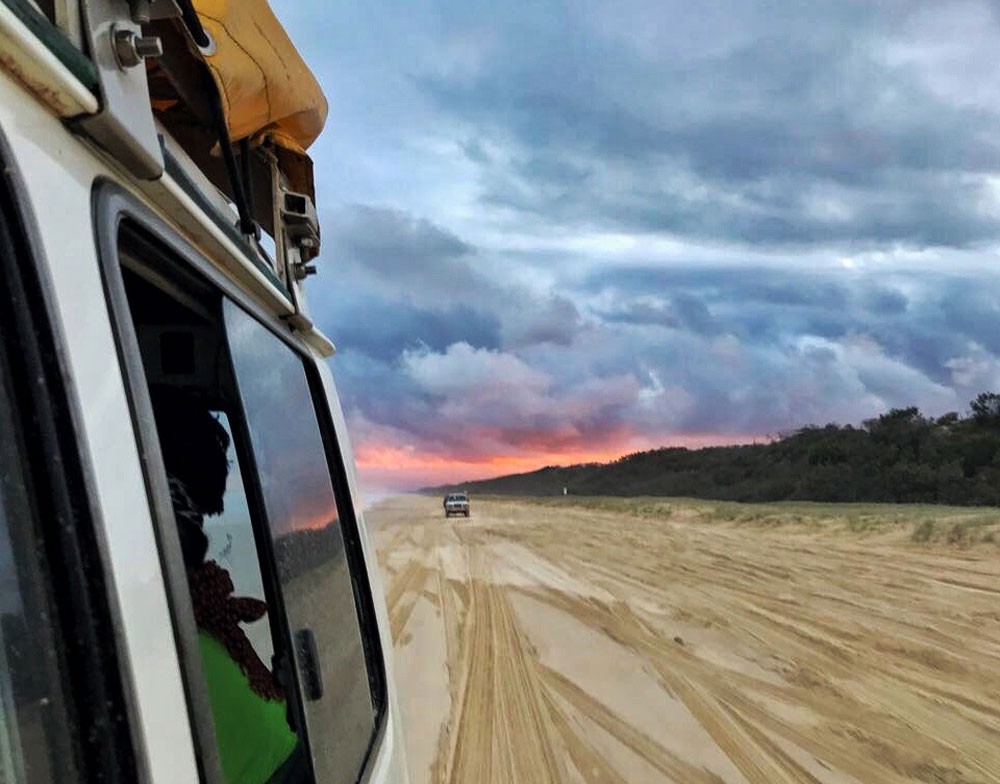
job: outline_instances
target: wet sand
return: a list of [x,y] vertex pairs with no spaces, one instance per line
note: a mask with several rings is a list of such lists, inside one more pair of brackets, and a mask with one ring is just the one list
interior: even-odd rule
[[413,784],[507,784],[531,782],[726,784],[803,782],[827,784],[987,784],[1000,781],[1000,549],[986,545],[967,549],[912,544],[907,527],[862,536],[808,525],[758,528],[695,519],[680,510],[664,520],[587,509],[473,500],[473,517],[444,519],[439,498],[401,497],[383,503],[365,515],[378,547],[395,643],[396,675]]

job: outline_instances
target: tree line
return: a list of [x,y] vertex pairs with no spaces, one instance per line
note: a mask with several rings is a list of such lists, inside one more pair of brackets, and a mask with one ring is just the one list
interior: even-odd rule
[[832,424],[804,427],[768,443],[695,449],[665,448],[631,454],[610,463],[544,468],[538,471],[463,484],[472,492],[526,495],[559,495],[565,492],[577,495],[648,496],[682,496],[731,501],[781,501],[934,503],[956,505],[1000,505],[1000,394],[985,391],[974,399],[965,415],[953,412],[934,418],[923,415],[917,407],[895,408],[858,426]]

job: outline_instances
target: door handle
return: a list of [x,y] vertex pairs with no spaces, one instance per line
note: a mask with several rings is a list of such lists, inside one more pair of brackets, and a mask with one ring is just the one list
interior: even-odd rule
[[311,629],[303,628],[296,632],[295,639],[302,681],[303,694],[306,700],[315,701],[322,698],[324,691],[318,653],[314,634]]

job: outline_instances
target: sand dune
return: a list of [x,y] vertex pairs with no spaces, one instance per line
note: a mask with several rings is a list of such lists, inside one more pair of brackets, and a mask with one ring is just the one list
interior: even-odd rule
[[964,784],[1000,782],[1000,559],[996,548],[918,547],[902,529],[863,537],[819,527],[793,526],[766,529],[697,521],[685,515],[653,520],[577,508],[547,508],[512,502],[474,502],[473,518],[444,520],[438,499],[407,497],[382,504],[366,515],[378,545],[395,643],[396,671],[413,783],[502,784],[533,782],[725,784],[802,782],[829,784]]

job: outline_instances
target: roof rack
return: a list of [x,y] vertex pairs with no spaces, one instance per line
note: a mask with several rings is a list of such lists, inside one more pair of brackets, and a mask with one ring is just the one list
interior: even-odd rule
[[[0,0],[0,63],[78,131],[88,137],[137,180],[155,182],[167,172],[174,180],[199,182],[189,195],[234,238],[254,263],[263,259],[294,305],[294,321],[311,328],[300,287],[320,249],[312,163],[305,151],[323,129],[328,106],[320,87],[265,0],[21,0]],[[274,239],[274,259],[262,249],[261,231]]]

